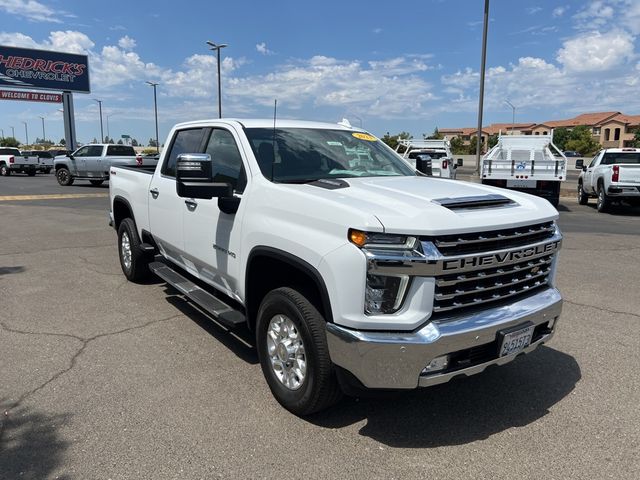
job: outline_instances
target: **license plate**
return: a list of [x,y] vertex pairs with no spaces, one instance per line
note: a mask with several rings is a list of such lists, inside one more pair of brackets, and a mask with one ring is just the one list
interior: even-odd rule
[[499,357],[513,354],[521,351],[530,345],[534,329],[534,325],[529,326],[508,332],[499,332],[500,336],[502,336],[502,340],[499,353]]
[[517,179],[513,180],[507,180],[507,188],[529,188],[531,189],[536,188],[536,180],[524,180]]

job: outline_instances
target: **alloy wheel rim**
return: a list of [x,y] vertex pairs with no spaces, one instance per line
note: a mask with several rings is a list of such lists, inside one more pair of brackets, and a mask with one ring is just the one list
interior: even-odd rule
[[121,247],[123,263],[126,269],[129,270],[131,267],[131,247],[129,238],[127,232],[123,232],[121,240]]
[[269,356],[272,370],[277,379],[288,389],[294,391],[299,389],[304,383],[307,371],[307,367],[305,347],[300,334],[296,326],[291,319],[284,315],[278,314],[271,319],[267,330],[267,352]]
[[66,182],[67,180],[67,174],[65,170],[63,169],[59,171],[58,176],[62,182]]

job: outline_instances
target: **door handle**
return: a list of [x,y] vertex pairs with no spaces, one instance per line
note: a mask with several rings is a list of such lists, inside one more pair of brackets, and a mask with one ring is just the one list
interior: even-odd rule
[[156,188],[154,188],[150,190],[151,196],[152,194],[153,199],[155,199],[157,198],[159,194],[159,190]]
[[185,200],[185,204],[186,204],[188,209],[191,211],[195,210],[198,204],[196,201],[188,199],[189,200]]

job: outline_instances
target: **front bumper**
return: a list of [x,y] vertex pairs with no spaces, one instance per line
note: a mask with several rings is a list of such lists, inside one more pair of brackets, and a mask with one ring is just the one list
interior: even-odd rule
[[[366,388],[391,389],[409,389],[444,383],[457,376],[477,374],[492,364],[502,365],[511,361],[520,353],[528,353],[552,338],[562,307],[562,298],[555,288],[548,288],[512,303],[473,313],[467,313],[432,321],[413,332],[378,332],[353,330],[331,323],[327,323],[327,339],[332,362],[352,373]],[[523,324],[529,322],[536,326],[530,346],[521,352],[498,358],[498,331]],[[451,357],[463,359],[452,363],[445,370],[429,374],[422,373],[424,368],[434,359],[446,354],[455,354]]]

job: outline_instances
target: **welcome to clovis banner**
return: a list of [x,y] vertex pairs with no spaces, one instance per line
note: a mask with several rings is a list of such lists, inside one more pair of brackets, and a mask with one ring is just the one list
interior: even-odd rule
[[90,93],[88,59],[87,55],[81,55],[50,51],[29,49],[5,46],[0,46],[0,86],[4,86]]

